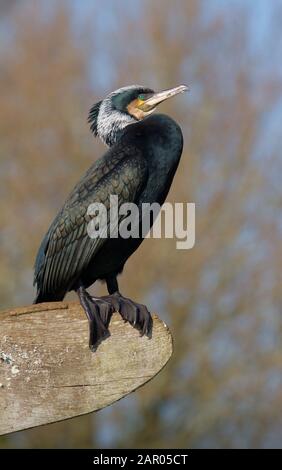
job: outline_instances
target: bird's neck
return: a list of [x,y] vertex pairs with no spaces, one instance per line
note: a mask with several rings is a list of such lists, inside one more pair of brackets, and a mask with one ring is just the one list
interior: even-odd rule
[[104,143],[110,147],[114,145],[118,141],[123,130],[129,125],[133,124],[137,122],[135,118],[129,114],[123,113],[117,110],[110,108],[109,107],[107,102],[102,103],[100,108],[97,123],[97,133],[100,138]]

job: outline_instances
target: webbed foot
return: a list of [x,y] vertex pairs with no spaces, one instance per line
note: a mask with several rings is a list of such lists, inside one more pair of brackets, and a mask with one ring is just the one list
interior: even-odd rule
[[90,295],[83,287],[79,287],[77,291],[81,304],[87,316],[89,323],[89,348],[94,352],[103,340],[110,336],[110,331],[109,333],[108,327],[111,317],[114,311],[114,308],[111,303],[104,300],[100,298],[95,298],[90,296]]
[[151,315],[146,306],[142,304],[137,303],[128,298],[124,297],[118,292],[102,298],[107,300],[107,301],[111,299],[111,303],[115,311],[118,311],[125,322],[128,322],[135,328],[140,331],[141,336],[145,335],[150,336],[153,324]]

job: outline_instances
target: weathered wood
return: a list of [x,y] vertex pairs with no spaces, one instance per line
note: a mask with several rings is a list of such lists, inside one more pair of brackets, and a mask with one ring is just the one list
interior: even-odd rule
[[157,316],[153,316],[153,325],[152,338],[140,337],[139,333],[128,324],[124,323],[118,314],[114,314],[109,327],[111,336],[100,345],[94,354],[88,348],[88,323],[83,311],[78,303],[57,302],[41,304],[0,312],[0,434],[3,434],[65,419],[98,410],[113,403],[147,382],[162,369],[172,354],[172,338],[168,328]]

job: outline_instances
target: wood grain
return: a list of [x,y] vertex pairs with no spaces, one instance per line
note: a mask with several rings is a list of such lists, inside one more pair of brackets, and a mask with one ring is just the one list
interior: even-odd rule
[[0,312],[0,434],[3,434],[65,419],[98,410],[122,398],[148,381],[162,369],[172,354],[172,338],[168,328],[155,314],[153,318],[152,338],[142,337],[130,324],[125,324],[117,313],[114,314],[109,327],[111,336],[100,345],[94,354],[88,349],[88,324],[84,312],[78,303],[57,302],[41,304]]

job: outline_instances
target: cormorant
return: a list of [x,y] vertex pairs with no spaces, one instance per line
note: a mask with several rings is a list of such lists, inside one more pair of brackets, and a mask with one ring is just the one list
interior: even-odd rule
[[[122,271],[126,261],[142,242],[144,238],[90,238],[87,231],[87,226],[91,219],[87,211],[90,204],[94,202],[104,203],[109,211],[110,194],[118,196],[119,205],[128,202],[133,202],[140,208],[142,203],[163,203],[169,190],[182,153],[183,139],[180,127],[173,119],[164,114],[151,115],[158,104],[169,98],[187,90],[185,85],[156,93],[151,89],[136,85],[121,88],[111,93],[103,100],[97,103],[91,108],[88,120],[95,136],[99,136],[109,148],[103,156],[92,165],[70,194],[61,210],[52,223],[40,246],[35,263],[34,283],[37,287],[37,295],[34,303],[61,301],[69,291],[74,290],[78,295],[80,302],[88,317],[90,332],[89,347],[94,351],[100,342],[109,335],[108,326],[112,313],[117,310],[124,320],[129,322],[143,334],[149,334],[152,326],[151,316],[146,306],[136,303],[120,294],[116,277]],[[85,290],[97,280],[105,280],[110,295],[99,298],[93,297]]]

